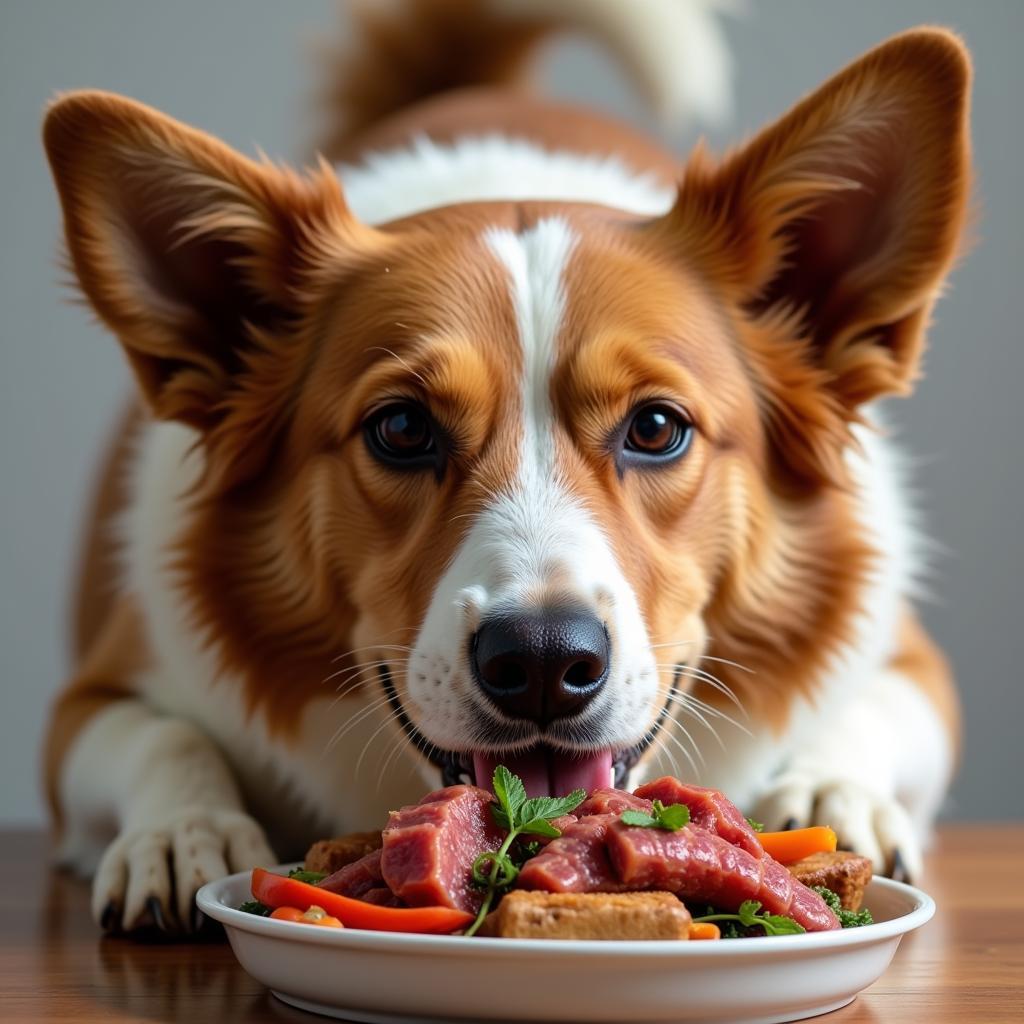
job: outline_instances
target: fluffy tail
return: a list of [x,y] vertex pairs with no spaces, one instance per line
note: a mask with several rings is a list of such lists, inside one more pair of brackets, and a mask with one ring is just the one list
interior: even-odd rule
[[669,124],[690,112],[707,121],[720,121],[729,111],[731,67],[727,50],[714,11],[730,5],[730,0],[401,0],[385,4],[378,0],[352,0],[344,6],[351,15],[352,32],[343,52],[332,57],[332,81],[328,89],[329,125],[320,149],[331,159],[344,151],[346,143],[365,128],[408,105],[448,90],[474,86],[514,86],[521,82],[537,44],[551,34],[569,31],[585,34],[606,45],[620,61],[652,107]]

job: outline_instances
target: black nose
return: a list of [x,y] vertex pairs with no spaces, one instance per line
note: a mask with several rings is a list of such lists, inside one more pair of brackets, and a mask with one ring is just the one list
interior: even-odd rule
[[472,640],[471,656],[478,683],[490,699],[506,714],[544,724],[554,719],[576,713],[599,692],[607,676],[610,659],[610,641],[604,624],[591,613],[568,609],[548,609],[539,611],[497,615],[484,621]]

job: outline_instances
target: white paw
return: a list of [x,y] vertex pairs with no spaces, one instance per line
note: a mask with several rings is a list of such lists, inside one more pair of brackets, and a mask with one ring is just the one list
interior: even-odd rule
[[811,825],[828,825],[837,832],[839,848],[852,850],[872,860],[875,872],[912,881],[921,875],[923,841],[905,809],[893,798],[881,796],[855,782],[844,780],[827,780],[790,776],[779,780],[758,802],[753,817],[764,824],[765,830],[780,830]]
[[163,821],[121,833],[105,851],[94,878],[92,890],[92,912],[95,920],[106,930],[130,931],[151,925],[165,931],[190,933],[196,930],[201,920],[194,911],[194,894],[204,883],[256,866],[276,863],[261,827],[250,816],[237,811],[197,807],[178,809]]

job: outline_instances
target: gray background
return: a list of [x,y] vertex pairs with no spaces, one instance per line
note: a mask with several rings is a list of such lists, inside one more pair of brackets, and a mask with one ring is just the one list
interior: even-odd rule
[[[58,285],[58,208],[39,144],[38,126],[45,101],[58,90],[94,86],[126,93],[214,133],[250,154],[259,145],[275,158],[303,156],[312,131],[309,103],[315,43],[336,32],[332,0],[283,3],[278,0],[2,0],[0,15],[0,555],[0,822],[41,822],[37,756],[45,709],[65,673],[65,591],[81,510],[100,446],[129,383],[117,345]],[[979,213],[978,243],[939,308],[925,380],[913,400],[896,404],[891,412],[918,464],[917,477],[930,531],[941,544],[925,619],[955,661],[966,711],[966,754],[946,813],[960,818],[1024,817],[1024,787],[1019,784],[1024,706],[1015,642],[1020,637],[1022,468],[1020,397],[1024,368],[1020,325],[1022,242],[1022,75],[1018,58],[1024,31],[1024,2],[941,0],[774,0],[753,4],[747,18],[726,24],[737,65],[736,121],[708,136],[720,147],[756,129],[860,52],[900,29],[922,23],[948,24],[962,32],[974,54],[977,72],[974,101]],[[539,68],[554,92],[587,100],[650,124],[616,68],[587,45],[566,42],[546,52]],[[678,132],[672,142],[683,152],[694,142],[693,127]]]

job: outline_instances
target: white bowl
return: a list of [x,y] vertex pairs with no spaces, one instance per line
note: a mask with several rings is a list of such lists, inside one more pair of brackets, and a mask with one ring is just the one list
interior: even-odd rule
[[803,1019],[841,1007],[881,976],[893,957],[902,936],[926,923],[935,914],[934,900],[916,888],[876,876],[864,896],[876,924],[849,930],[723,941],[571,941],[473,938],[325,929],[254,916],[235,909],[250,897],[248,872],[205,885],[196,896],[201,911],[224,924],[234,952],[244,969],[286,1003],[307,1010],[356,1022],[422,1024],[444,1021],[585,1021],[590,1022],[713,1021],[717,1024],[770,1024]]

